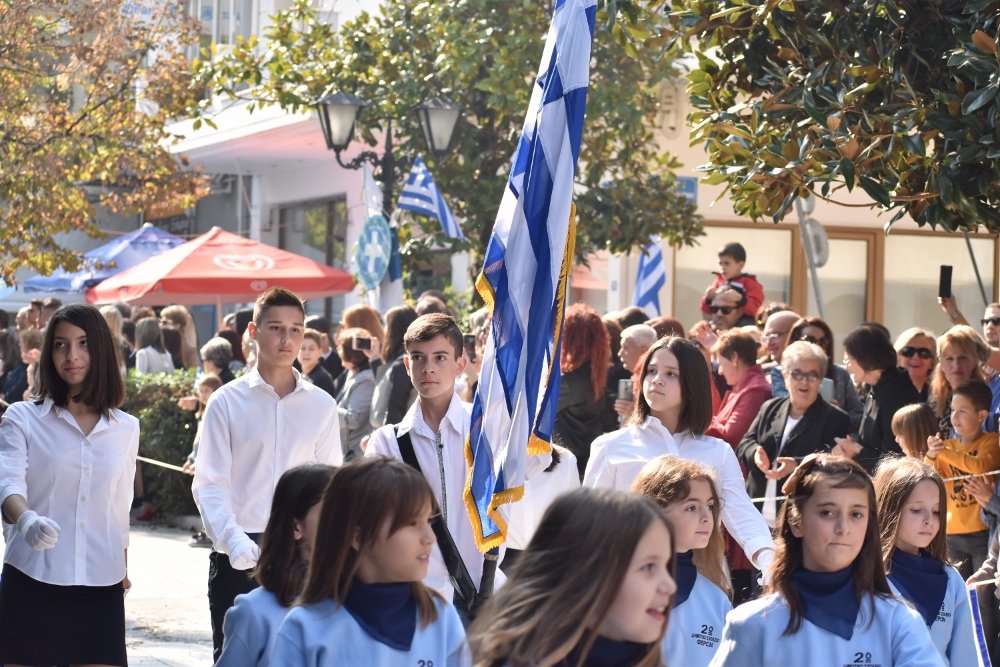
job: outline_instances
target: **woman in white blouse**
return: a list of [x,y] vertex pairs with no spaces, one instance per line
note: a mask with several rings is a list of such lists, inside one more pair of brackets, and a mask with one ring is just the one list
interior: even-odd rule
[[0,663],[28,665],[75,664],[126,665],[123,593],[129,589],[126,564],[132,484],[139,439],[139,421],[117,409],[126,397],[117,344],[99,310],[87,304],[74,304],[58,309],[47,326],[40,363],[39,401],[12,404],[0,422],[0,504],[4,523],[9,525],[0,584]]
[[155,317],[141,318],[136,324],[136,350],[135,369],[138,374],[173,373],[175,369],[170,353],[166,351],[163,343],[161,329]]
[[607,487],[626,491],[647,461],[664,454],[686,458],[708,466],[715,474],[723,505],[722,522],[757,568],[765,572],[773,557],[773,541],[767,525],[747,494],[741,469],[732,448],[720,439],[704,435],[712,419],[712,406],[709,371],[702,353],[691,341],[677,337],[663,337],[649,349],[641,364],[640,379],[641,391],[637,391],[633,416],[624,428],[601,436],[594,441],[583,482],[584,486],[596,488]]

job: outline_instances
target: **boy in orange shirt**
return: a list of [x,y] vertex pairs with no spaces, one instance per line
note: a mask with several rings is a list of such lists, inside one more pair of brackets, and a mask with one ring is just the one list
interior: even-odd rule
[[[958,437],[943,441],[936,435],[928,438],[928,449],[925,459],[943,478],[986,473],[1000,468],[1000,445],[997,433],[984,433],[980,427],[988,414],[992,399],[991,391],[985,382],[974,378],[954,391],[951,403],[951,422]],[[947,542],[949,559],[966,579],[979,569],[988,554],[988,531],[980,516],[980,508],[973,495],[966,490],[964,480],[945,482],[947,493]]]

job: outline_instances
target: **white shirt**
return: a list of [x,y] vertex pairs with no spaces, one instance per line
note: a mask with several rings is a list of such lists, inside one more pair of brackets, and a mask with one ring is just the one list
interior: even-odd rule
[[[469,432],[472,405],[464,402],[454,393],[449,406],[439,426],[441,453],[440,464],[436,434],[424,421],[419,398],[409,409],[398,426],[400,435],[409,432],[415,456],[436,500],[445,514],[446,523],[474,583],[479,586],[483,568],[483,556],[476,546],[473,530],[463,499],[467,470],[465,455],[465,442]],[[449,574],[438,546],[435,544],[424,583],[440,593],[448,602],[454,598]],[[387,425],[375,431],[370,438],[364,456],[383,456],[402,460],[393,425]],[[497,582],[504,578],[502,572],[497,569]],[[442,488],[442,462],[444,483]]]
[[580,487],[580,482],[576,458],[574,454],[563,447],[552,445],[559,450],[560,462],[552,471],[535,474],[525,485],[525,493],[521,500],[510,505],[506,546],[513,549],[525,549],[533,536],[542,517],[550,504],[561,494]]
[[58,585],[109,586],[122,581],[126,573],[124,551],[129,541],[129,511],[133,495],[133,483],[139,440],[139,421],[116,408],[102,416],[89,435],[84,435],[73,416],[66,410],[55,406],[50,398],[39,404],[26,401],[12,404],[0,422],[0,504],[14,494],[24,496],[32,510],[55,521],[61,528],[58,543],[51,550],[37,551],[27,544],[16,530],[7,530],[4,561],[37,581]]
[[295,371],[296,385],[292,392],[280,398],[254,367],[245,374],[214,392],[206,405],[192,491],[206,528],[216,550],[226,554],[246,540],[246,533],[262,533],[266,527],[276,482],[285,471],[295,466],[310,463],[341,465],[343,458],[340,442],[339,420],[336,402],[323,390],[315,386]]
[[[640,469],[650,460],[661,455],[673,455],[705,465],[714,475],[718,492],[722,499],[721,519],[726,527],[750,559],[761,549],[774,549],[770,531],[761,514],[750,501],[740,466],[732,448],[725,441],[709,436],[694,436],[688,429],[672,435],[656,417],[648,417],[643,424],[629,426],[598,437],[593,443],[583,482],[584,487],[629,490]],[[756,562],[757,567],[766,566],[772,555],[768,553],[766,563]]]
[[138,374],[146,374],[163,373],[172,374],[175,370],[172,358],[168,352],[159,352],[152,347],[146,347],[136,351],[136,362],[135,369]]

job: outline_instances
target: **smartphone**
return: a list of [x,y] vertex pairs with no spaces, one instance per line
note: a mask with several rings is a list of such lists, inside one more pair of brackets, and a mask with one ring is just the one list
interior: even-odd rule
[[633,399],[633,388],[631,379],[621,379],[618,381],[617,400],[632,401]]
[[821,382],[819,392],[824,401],[829,402],[834,398],[834,381],[830,378],[823,378]]
[[370,338],[364,337],[352,337],[352,347],[356,350],[372,350],[372,342]]
[[953,267],[949,265],[940,265],[939,284],[939,292],[938,296],[941,298],[948,298],[952,297],[952,275]]
[[463,343],[465,354],[470,362],[474,363],[477,361],[476,348],[476,336],[473,334],[463,334]]

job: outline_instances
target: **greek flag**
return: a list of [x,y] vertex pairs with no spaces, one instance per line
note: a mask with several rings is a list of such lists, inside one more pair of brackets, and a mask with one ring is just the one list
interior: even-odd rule
[[559,385],[559,351],[568,277],[573,264],[575,227],[572,203],[574,173],[580,147],[589,82],[589,67],[597,0],[557,0],[526,118],[476,288],[493,314],[478,389],[473,401],[470,434],[465,451],[469,468],[464,498],[479,548],[485,552],[504,543],[507,522],[499,507],[522,498],[528,455],[549,453]]
[[644,250],[639,263],[633,301],[636,306],[643,309],[653,318],[660,317],[659,292],[666,282],[666,277],[661,242],[659,237],[654,235]]
[[462,232],[421,157],[417,156],[411,169],[397,203],[397,208],[407,210],[436,219],[441,223],[444,233],[451,238],[464,238]]

